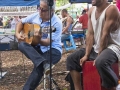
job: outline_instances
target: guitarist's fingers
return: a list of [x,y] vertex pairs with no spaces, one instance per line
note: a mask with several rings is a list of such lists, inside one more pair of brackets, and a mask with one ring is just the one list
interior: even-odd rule
[[34,32],[34,36],[38,36],[38,31],[36,29]]
[[21,35],[19,39],[21,41],[22,39],[22,42],[25,38],[24,35]]
[[37,29],[35,32],[34,30],[34,36],[39,36],[40,38],[41,35]]
[[21,35],[21,39],[25,39],[26,36],[25,35]]

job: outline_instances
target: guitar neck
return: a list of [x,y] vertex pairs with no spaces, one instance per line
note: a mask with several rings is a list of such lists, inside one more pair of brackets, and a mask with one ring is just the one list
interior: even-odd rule
[[[39,32],[40,34],[43,33],[48,33],[46,34],[50,33],[50,27],[43,27],[45,28],[40,28]],[[29,31],[28,33],[28,37],[30,37],[34,36],[34,29],[33,31]],[[56,31],[56,28],[52,27],[51,26],[51,31],[54,32]]]
[[[45,27],[40,29],[40,33],[50,33],[50,27]],[[55,32],[56,30],[57,29],[52,26],[51,28],[51,32]]]

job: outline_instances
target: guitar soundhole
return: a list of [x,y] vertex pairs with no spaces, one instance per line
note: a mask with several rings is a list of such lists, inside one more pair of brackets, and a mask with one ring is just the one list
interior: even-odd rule
[[30,30],[28,33],[28,37],[30,40]]

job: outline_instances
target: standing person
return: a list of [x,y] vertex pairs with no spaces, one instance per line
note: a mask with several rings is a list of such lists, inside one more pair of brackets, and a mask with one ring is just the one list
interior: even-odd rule
[[62,35],[61,40],[62,41],[68,37],[72,29],[73,18],[70,16],[67,10],[68,9],[63,9],[61,12],[62,18],[65,18],[63,25]]
[[83,24],[82,25],[82,27],[84,35],[85,35],[88,28],[88,15],[85,9],[84,11],[83,9],[82,14],[79,18],[79,23]]
[[94,6],[90,8],[88,15],[88,32],[86,38],[86,48],[83,48],[75,52],[68,56],[67,61],[67,68],[70,72],[70,74],[72,78],[74,84],[75,90],[83,90],[81,89],[80,78],[80,72],[82,71],[82,67],[83,63],[87,60],[94,60],[93,66],[94,65],[95,65],[98,71],[102,81],[102,86],[107,90],[116,90],[116,86],[118,85],[118,78],[110,66],[118,60],[120,60],[120,15],[118,10],[116,6],[108,3],[108,0],[92,0],[92,4]]
[[19,42],[19,43],[18,47],[21,52],[28,58],[33,62],[34,66],[33,70],[26,83],[23,88],[23,90],[35,90],[35,89],[38,85],[44,73],[47,75],[50,69],[50,39],[50,35],[46,33],[41,34],[40,35],[39,30],[34,30],[34,38],[36,38],[39,44],[37,46],[33,46],[24,42],[24,38],[26,38],[20,33],[23,27],[23,25],[24,23],[39,24],[41,28],[43,28],[47,26],[51,26],[50,25],[50,18],[52,23],[51,24],[57,30],[54,32],[52,32],[52,47],[51,51],[52,55],[52,64],[54,64],[58,63],[61,58],[62,49],[61,44],[61,39],[62,27],[62,23],[58,16],[55,14],[54,13],[55,9],[55,5],[53,5],[51,11],[51,15],[52,17],[49,16],[50,10],[49,12],[49,7],[47,3],[49,1],[45,0],[40,0],[40,5],[39,12],[33,14],[28,16],[27,17],[22,19],[21,22],[18,23],[16,29],[16,36]]
[[11,29],[14,30],[15,30],[15,28],[17,24],[20,20],[19,16],[14,16],[14,17],[11,22]]

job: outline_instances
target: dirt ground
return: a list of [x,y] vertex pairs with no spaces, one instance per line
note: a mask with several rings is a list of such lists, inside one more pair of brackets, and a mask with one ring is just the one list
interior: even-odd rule
[[[16,50],[12,51],[4,51],[0,52],[1,54],[1,59],[0,61],[2,61],[2,71],[7,71],[7,74],[3,77],[5,78],[0,79],[0,90],[22,90],[22,88],[25,83],[25,82],[27,79],[32,70],[33,66],[30,60],[25,57],[20,51]],[[69,88],[69,83],[65,81],[66,73],[62,73],[65,71],[66,71],[66,58],[69,54],[73,52],[72,50],[72,52],[68,52],[63,54],[61,59],[59,63],[55,65],[54,69],[53,70],[53,77],[57,83],[61,90],[70,90],[66,88]],[[42,90],[43,84],[40,84],[37,89],[38,90]]]

